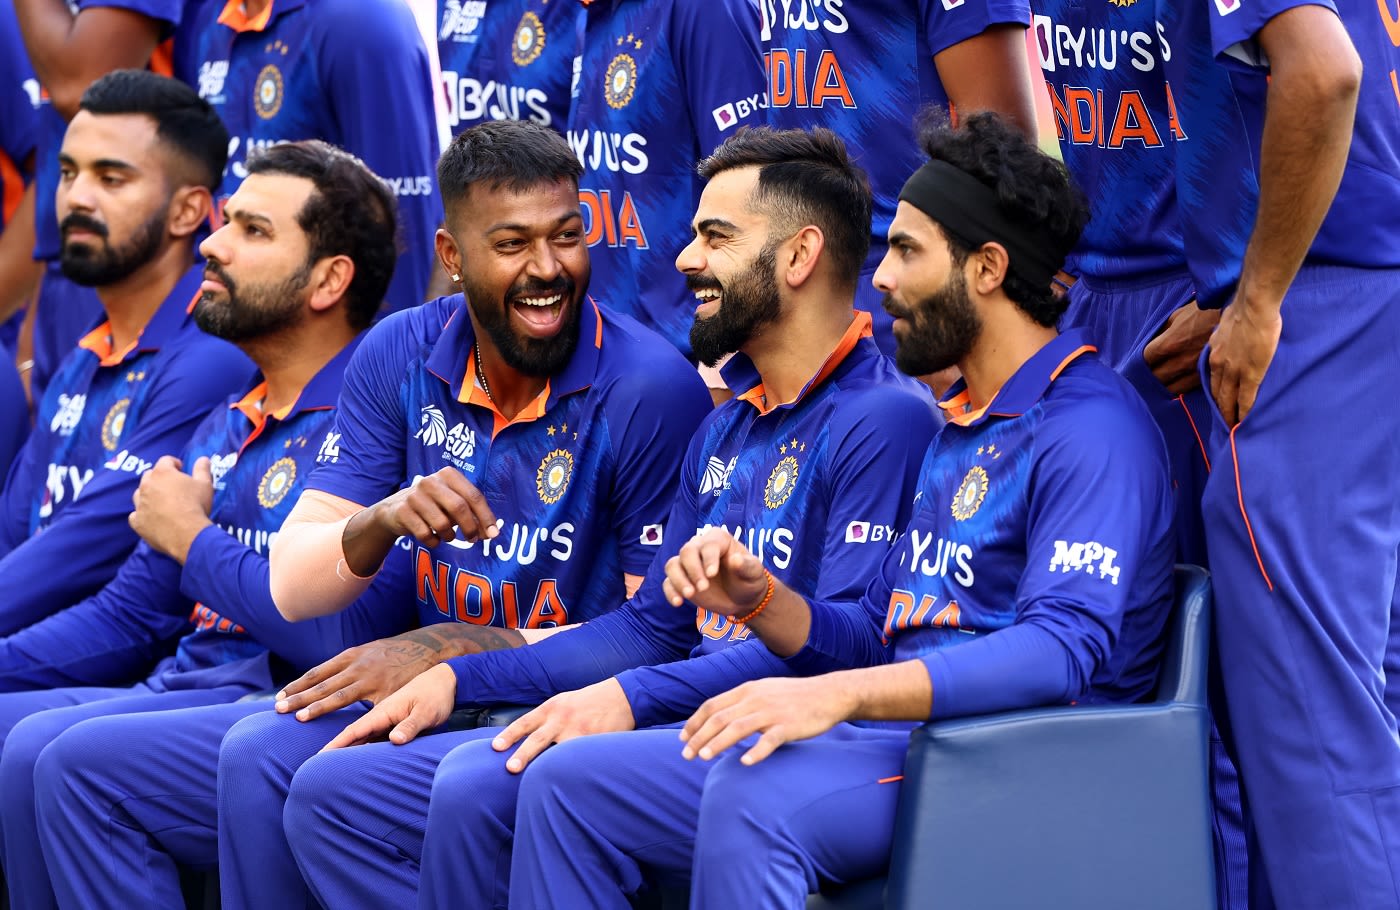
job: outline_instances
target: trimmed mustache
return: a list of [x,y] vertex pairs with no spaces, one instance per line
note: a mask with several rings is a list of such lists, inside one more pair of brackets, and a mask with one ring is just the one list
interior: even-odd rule
[[526,296],[537,296],[557,294],[566,297],[571,296],[575,286],[573,281],[565,275],[561,275],[552,282],[546,282],[533,278],[528,278],[523,282],[512,287],[506,296],[507,301]]
[[722,292],[723,288],[722,284],[714,277],[695,274],[686,274],[685,281],[688,288],[693,291],[704,290],[718,290]]
[[91,232],[104,239],[108,238],[108,230],[105,225],[86,215],[77,212],[68,214],[62,221],[59,226],[62,235],[66,236],[70,230],[79,229]]
[[235,290],[236,284],[218,264],[212,260],[208,260],[206,264],[203,275],[205,279],[214,280],[219,282],[224,285],[226,289],[230,294]]

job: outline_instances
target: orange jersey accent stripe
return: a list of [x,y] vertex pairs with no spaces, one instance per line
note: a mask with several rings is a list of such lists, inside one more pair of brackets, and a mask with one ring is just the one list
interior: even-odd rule
[[173,66],[173,39],[168,38],[157,46],[149,62],[150,71],[162,76],[173,77],[174,73]]
[[802,394],[818,385],[831,375],[853,349],[861,338],[873,336],[872,320],[869,313],[857,310],[851,323],[835,347],[823,362],[816,374],[805,384],[798,396],[791,401],[771,403],[765,407],[763,402],[766,392],[764,384],[760,384],[738,396],[739,400],[746,401],[759,410],[760,414],[767,414],[777,407],[790,404],[800,399]]
[[1050,382],[1055,381],[1062,372],[1076,359],[1084,354],[1097,352],[1097,347],[1093,345],[1083,345],[1072,352],[1068,355],[1063,360],[1050,375]]
[[877,780],[877,784],[883,784],[902,781],[904,779],[904,775],[897,775],[880,779]]
[[260,31],[265,28],[272,14],[274,3],[269,3],[262,12],[252,19],[248,18],[243,8],[243,0],[228,0],[219,16],[217,21],[237,32]]
[[127,354],[136,348],[139,341],[139,337],[124,349],[120,351],[114,351],[110,321],[106,321],[79,340],[78,346],[91,352],[98,356],[100,365],[104,367],[114,366],[120,364]]
[[0,224],[7,224],[13,218],[25,191],[25,183],[17,165],[2,151],[0,151],[0,212],[3,212],[3,219]]
[[1192,430],[1195,437],[1208,473],[1212,470],[1208,452],[1189,408],[1184,401],[1184,394],[1176,398],[1185,413]]
[[1262,561],[1253,529],[1244,504],[1240,474],[1238,456],[1235,443],[1235,432],[1238,428],[1238,423],[1230,432],[1231,455],[1234,462],[1234,467],[1238,504],[1258,567],[1271,593],[1274,587]]
[[462,403],[479,405],[491,411],[493,415],[493,423],[492,436],[493,440],[505,427],[518,423],[527,423],[541,418],[545,415],[551,387],[549,379],[536,398],[511,419],[505,418],[488,395],[476,383],[476,356],[474,350],[469,356],[462,382],[463,394],[459,394],[458,399]]

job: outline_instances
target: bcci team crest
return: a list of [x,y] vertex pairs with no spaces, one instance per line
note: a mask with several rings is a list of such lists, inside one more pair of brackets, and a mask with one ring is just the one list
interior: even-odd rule
[[631,55],[624,53],[616,56],[606,69],[604,91],[606,103],[614,109],[622,109],[631,101],[636,87],[637,69],[635,61]]
[[257,113],[263,120],[269,120],[277,115],[283,102],[284,86],[280,70],[274,65],[268,64],[260,71],[255,84],[254,105]]
[[799,464],[794,456],[790,455],[781,459],[775,466],[765,486],[764,495],[765,506],[769,509],[775,509],[783,505],[789,498],[799,476]]
[[282,501],[293,485],[296,477],[296,463],[291,457],[284,457],[275,462],[264,475],[258,486],[258,501],[265,508],[274,508]]
[[551,505],[557,502],[567,490],[572,475],[573,457],[567,450],[557,449],[550,452],[542,461],[537,471],[537,492],[540,499],[545,505]]
[[546,35],[540,18],[532,11],[525,11],[516,29],[512,45],[512,59],[517,66],[524,67],[535,61],[543,51],[546,41]]
[[130,406],[130,399],[122,398],[112,405],[104,419],[101,432],[101,439],[104,449],[115,452],[124,429],[125,420]]
[[988,486],[988,475],[981,466],[973,466],[965,476],[954,497],[951,508],[953,517],[959,521],[967,520],[977,512],[985,497]]

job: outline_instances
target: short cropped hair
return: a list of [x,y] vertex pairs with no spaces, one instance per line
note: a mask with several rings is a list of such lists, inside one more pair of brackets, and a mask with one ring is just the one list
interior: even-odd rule
[[308,238],[310,262],[329,256],[346,255],[354,264],[354,275],[346,294],[347,317],[352,327],[358,330],[369,326],[378,310],[393,274],[398,252],[396,240],[397,215],[395,196],[389,185],[358,158],[345,151],[318,139],[270,145],[251,154],[247,162],[248,174],[281,175],[309,179],[315,188],[297,216],[297,222]]
[[506,188],[518,192],[543,184],[569,180],[576,186],[582,171],[582,165],[563,137],[553,129],[531,121],[502,120],[483,122],[464,131],[454,138],[438,162],[439,189],[445,205],[449,208],[462,201],[476,184],[486,184],[492,189]]
[[768,127],[745,127],[736,132],[698,165],[698,174],[707,181],[726,171],[751,166],[759,167],[758,180],[750,200],[751,206],[769,216],[780,233],[795,233],[807,224],[815,225],[823,232],[836,274],[844,286],[854,287],[870,247],[872,202],[868,179],[864,171],[851,161],[844,143],[834,132],[825,128],[775,130]]
[[[986,112],[969,115],[954,129],[941,109],[931,108],[921,113],[918,123],[918,143],[930,159],[947,162],[995,191],[1002,214],[1044,235],[1052,248],[1045,251],[1060,263],[1077,243],[1089,216],[1087,201],[1062,163],[1044,153],[997,114]],[[1010,270],[1001,285],[1007,296],[1041,326],[1055,327],[1068,302],[1052,293],[1050,286],[1036,287]],[[971,252],[971,243],[943,228],[956,264],[961,264]]]
[[229,134],[214,108],[185,83],[144,70],[126,69],[111,72],[94,81],[82,95],[79,108],[95,115],[114,115],[137,114],[149,116],[157,123],[157,139],[190,167],[189,178],[197,185],[214,190],[221,181],[229,147]]

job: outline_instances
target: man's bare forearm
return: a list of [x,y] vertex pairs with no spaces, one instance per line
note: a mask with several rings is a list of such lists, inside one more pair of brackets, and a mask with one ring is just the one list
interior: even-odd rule
[[382,529],[375,520],[374,507],[370,506],[353,515],[346,524],[342,537],[342,548],[347,567],[356,575],[363,578],[374,575],[382,565],[398,537],[396,533]]

